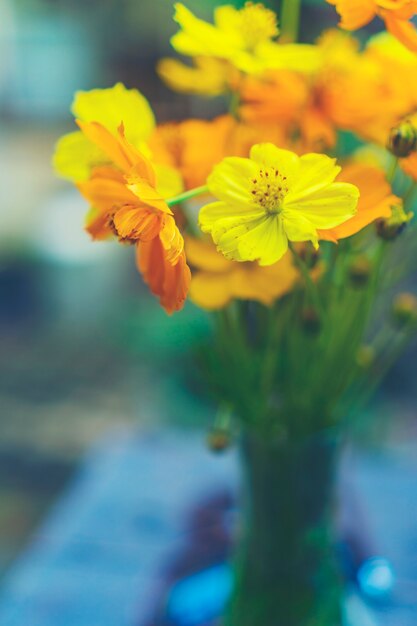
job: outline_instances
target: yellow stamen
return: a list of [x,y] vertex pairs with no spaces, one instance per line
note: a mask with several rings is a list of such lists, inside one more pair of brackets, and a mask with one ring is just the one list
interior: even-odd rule
[[287,178],[280,173],[278,169],[271,167],[266,167],[259,170],[258,176],[251,180],[252,187],[251,192],[256,203],[260,205],[270,214],[279,213],[282,207],[282,202],[286,194],[288,193]]

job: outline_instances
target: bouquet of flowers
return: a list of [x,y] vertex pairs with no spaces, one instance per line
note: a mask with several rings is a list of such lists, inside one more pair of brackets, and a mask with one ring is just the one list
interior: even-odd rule
[[[122,85],[76,93],[72,108],[79,129],[59,139],[53,162],[58,173],[72,180],[89,204],[85,227],[95,241],[117,240],[136,249],[137,267],[146,284],[168,314],[180,312],[187,298],[212,314],[212,341],[198,354],[208,387],[220,405],[209,441],[216,450],[227,445],[231,431],[239,431],[246,483],[245,514],[237,544],[234,593],[223,621],[230,626],[338,626],[342,588],[332,545],[329,518],[335,451],[352,414],[370,397],[417,329],[417,298],[397,290],[410,265],[413,251],[412,207],[417,171],[417,86],[411,78],[417,70],[417,34],[410,20],[417,10],[414,0],[327,0],[341,16],[340,27],[324,32],[315,43],[297,43],[301,0],[282,0],[280,17],[260,3],[247,2],[240,10],[228,4],[215,9],[213,23],[201,20],[181,3],[176,4],[174,18],[179,27],[171,42],[174,50],[188,59],[162,58],[156,70],[172,90],[224,101],[224,114],[213,119],[191,119],[158,125],[145,95]],[[379,16],[387,30],[361,43],[350,33]]]

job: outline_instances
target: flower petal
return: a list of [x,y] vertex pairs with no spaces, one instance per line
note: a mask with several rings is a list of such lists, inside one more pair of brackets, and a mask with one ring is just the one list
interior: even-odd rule
[[287,198],[288,203],[307,196],[332,183],[341,170],[340,166],[336,166],[336,160],[321,154],[310,153],[304,155],[299,158],[299,169],[298,176],[291,186]]
[[252,196],[250,192],[250,185],[251,181],[257,173],[256,165],[248,159],[236,157],[228,157],[216,166],[211,174],[208,178],[207,183],[210,192],[219,199],[232,205],[239,209],[245,209],[249,208],[252,210],[254,205]]
[[289,197],[285,198],[283,215],[291,219],[292,214],[296,217],[300,215],[309,220],[314,228],[326,229],[337,226],[353,216],[355,214],[359,196],[359,191],[357,187],[349,183],[336,182],[303,198],[292,201]]
[[252,146],[250,153],[250,159],[262,167],[268,167],[278,169],[281,175],[286,177],[289,184],[291,186],[298,174],[299,166],[299,157],[294,153],[285,149],[281,149],[271,143],[262,143]]
[[148,139],[156,124],[152,110],[146,98],[137,89],[127,89],[122,83],[118,83],[109,89],[96,89],[89,91],[77,91],[72,107],[72,111],[75,117],[85,122],[97,122],[103,125],[106,129],[115,134],[121,123],[125,126],[127,140],[139,148],[140,144]]
[[294,211],[290,215],[283,219],[285,233],[290,241],[297,242],[302,242],[311,241],[316,249],[318,246],[318,236],[317,231],[311,223],[311,222],[301,215],[296,215]]
[[53,165],[56,172],[63,177],[68,178],[76,182],[88,179],[92,168],[96,166],[103,165],[109,162],[109,158],[93,143],[86,138],[81,131],[75,131],[61,137],[57,143],[53,159]]

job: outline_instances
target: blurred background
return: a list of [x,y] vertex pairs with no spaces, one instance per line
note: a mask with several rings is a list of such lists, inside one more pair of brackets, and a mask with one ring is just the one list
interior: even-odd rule
[[[175,31],[172,0],[0,0],[0,622],[2,626],[117,626],[145,624],[209,624],[230,584],[228,572],[221,565],[228,550],[227,536],[234,519],[233,496],[238,478],[235,450],[217,459],[204,449],[205,432],[213,416],[213,406],[199,397],[198,381],[192,377],[187,346],[210,331],[206,316],[188,303],[183,312],[169,319],[144,289],[133,263],[132,250],[115,245],[92,244],[82,228],[85,204],[71,185],[53,176],[51,157],[57,137],[74,128],[69,109],[75,90],[111,86],[118,81],[140,89],[152,103],[159,122],[195,116],[206,117],[223,111],[221,102],[199,100],[171,93],[159,82],[154,69],[157,59],[169,53],[169,38]],[[345,482],[358,484],[378,504],[371,535],[387,539],[386,524],[397,533],[385,551],[417,554],[417,531],[406,546],[398,547],[398,535],[417,524],[415,352],[410,351],[391,375],[367,416],[358,416],[354,437],[360,452],[351,452]],[[205,588],[210,587],[210,575],[221,581],[214,605],[208,602],[207,614],[200,615],[193,605],[184,609],[184,589],[171,600],[171,615],[158,619],[151,616],[167,592],[166,582],[200,569],[206,566]],[[338,20],[331,7],[319,0],[305,3],[301,38],[311,41],[325,25],[334,26]],[[195,549],[181,547],[183,557],[160,577],[145,568],[165,556],[185,530]],[[403,603],[409,614],[417,599],[417,556],[406,563],[407,586]],[[189,0],[187,6],[202,17],[210,18],[216,0]],[[391,572],[384,569],[381,583],[390,586]],[[364,465],[368,482],[354,478]],[[201,580],[190,583],[198,597]],[[380,548],[362,548],[373,555]],[[380,469],[388,461],[391,473]],[[198,534],[204,520],[207,533]],[[267,3],[277,10],[279,2]]]

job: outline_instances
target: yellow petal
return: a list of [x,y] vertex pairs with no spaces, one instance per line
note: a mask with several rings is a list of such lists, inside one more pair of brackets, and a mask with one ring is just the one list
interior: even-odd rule
[[155,119],[151,108],[145,97],[137,89],[127,89],[123,84],[119,83],[113,87],[106,89],[96,89],[89,91],[80,91],[76,93],[72,108],[74,116],[84,122],[98,122],[115,135],[119,127],[123,121],[127,140],[138,148],[149,138],[155,126]]
[[213,310],[220,309],[227,305],[233,298],[233,294],[229,285],[230,279],[229,274],[213,274],[202,271],[192,276],[189,294],[191,299],[194,303],[202,308],[209,310]]
[[289,196],[284,200],[284,208],[283,215],[290,217],[300,215],[309,220],[314,228],[327,229],[338,225],[350,218],[355,214],[359,196],[359,191],[357,187],[348,183],[337,182],[299,199],[292,200]]
[[257,144],[252,147],[250,153],[250,159],[257,163],[260,167],[270,167],[276,169],[278,169],[281,175],[287,177],[287,182],[291,185],[298,175],[299,165],[299,157],[294,153],[288,150],[278,148],[278,147],[271,143],[264,143],[260,144]]
[[341,168],[336,165],[336,160],[321,154],[310,153],[299,157],[299,169],[297,178],[293,183],[287,196],[287,202],[295,202],[302,198],[307,196],[332,183],[340,172]]
[[318,235],[316,230],[309,220],[308,220],[300,214],[300,215],[294,212],[287,216],[282,218],[285,232],[289,240],[295,242],[302,242],[311,241],[316,249],[318,246]]
[[96,146],[92,143],[79,130],[65,135],[58,140],[53,158],[53,165],[56,172],[63,177],[68,178],[76,182],[88,179],[92,168],[110,162],[107,156]]
[[210,192],[222,201],[227,202],[239,209],[248,209],[253,210],[253,199],[250,190],[251,179],[255,177],[258,171],[255,164],[251,160],[238,157],[228,157],[215,167],[207,180],[207,184]]
[[303,44],[281,44],[267,41],[260,44],[256,51],[259,64],[265,69],[282,69],[309,74],[319,71],[322,61],[322,52],[318,46]]
[[188,9],[181,3],[176,3],[174,19],[182,28],[178,33],[171,38],[171,43],[175,50],[183,54],[193,56],[197,56],[201,55],[222,57],[226,58],[233,54],[235,47],[230,44],[230,40],[228,34],[224,33],[213,25],[199,19]]

